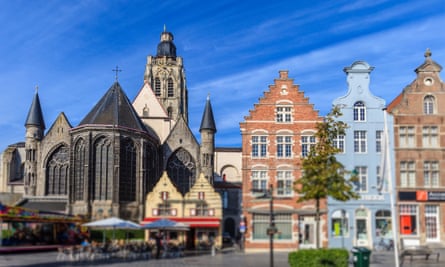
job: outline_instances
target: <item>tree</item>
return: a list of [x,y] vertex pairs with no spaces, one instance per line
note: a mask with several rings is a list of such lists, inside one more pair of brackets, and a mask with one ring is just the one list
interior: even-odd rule
[[325,118],[323,122],[317,123],[315,136],[317,141],[315,145],[311,147],[307,156],[302,161],[302,167],[303,173],[301,178],[294,183],[294,190],[301,195],[297,202],[315,200],[316,208],[316,247],[320,248],[320,201],[327,198],[329,196],[340,201],[347,201],[351,199],[356,199],[360,196],[354,190],[354,184],[357,180],[356,173],[346,170],[343,164],[338,161],[335,156],[341,151],[335,147],[333,142],[338,136],[345,135],[345,131],[348,126],[343,122],[336,119],[342,115],[339,108],[335,106]]

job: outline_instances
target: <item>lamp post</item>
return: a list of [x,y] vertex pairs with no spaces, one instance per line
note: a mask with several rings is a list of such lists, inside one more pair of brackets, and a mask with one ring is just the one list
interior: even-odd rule
[[267,230],[267,234],[269,235],[270,239],[270,267],[273,267],[274,265],[273,246],[273,241],[274,235],[277,231],[277,229],[275,226],[274,214],[273,207],[273,186],[271,183],[269,192],[270,204],[270,212],[269,210],[270,216],[270,224],[268,229]]

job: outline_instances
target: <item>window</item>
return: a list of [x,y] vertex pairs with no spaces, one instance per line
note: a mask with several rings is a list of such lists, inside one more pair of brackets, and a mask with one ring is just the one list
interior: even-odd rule
[[293,189],[293,185],[292,172],[290,171],[277,171],[277,195],[280,196],[292,196]]
[[173,79],[171,78],[169,78],[167,84],[167,93],[168,97],[174,97],[174,86]]
[[64,195],[68,194],[68,190],[69,164],[69,148],[66,146],[61,146],[54,151],[49,158],[46,167],[46,195]]
[[127,138],[122,141],[120,149],[120,158],[121,162],[119,170],[120,175],[119,184],[119,201],[136,201],[136,169],[136,148],[132,140]]
[[257,190],[266,190],[267,188],[267,183],[268,179],[267,175],[267,171],[252,171],[252,178],[251,176],[252,184],[252,189]]
[[312,136],[303,136],[301,137],[302,149],[302,157],[304,157],[308,156],[310,150],[315,146],[316,140],[315,136],[311,135]]
[[366,147],[367,149],[366,131],[354,131],[354,152],[359,153],[366,153],[367,151]]
[[344,153],[345,151],[345,137],[344,135],[340,135],[335,138],[334,138],[333,142],[333,146],[339,150],[339,153]]
[[414,147],[415,145],[415,128],[412,126],[401,126],[399,129],[399,146],[402,148],[410,147]]
[[401,184],[400,182],[401,187],[414,187],[416,186],[416,182],[415,165],[414,161],[402,161],[400,164],[400,174]]
[[356,191],[359,192],[367,192],[367,167],[365,166],[357,166],[359,167],[355,167],[355,169],[357,173],[358,182],[356,182]]
[[378,166],[376,167],[377,181],[377,189],[381,191],[379,192],[388,192],[388,185],[386,179],[383,177],[382,179],[382,175],[384,176],[386,174],[382,174],[380,166]]
[[267,153],[267,136],[252,136],[252,157],[266,157]]
[[391,214],[390,210],[378,210],[375,215],[376,235],[377,237],[386,238],[392,238],[392,227]]
[[195,215],[198,216],[208,216],[210,215],[208,207],[209,206],[205,203],[197,203],[196,206]]
[[288,123],[292,121],[292,108],[290,107],[277,107],[276,110],[276,122],[283,122]]
[[158,204],[157,216],[170,216],[171,214],[171,207],[169,203],[165,202]]
[[382,143],[383,131],[381,130],[377,130],[376,133],[376,152],[379,153],[382,151]]
[[157,97],[161,96],[161,83],[159,78],[155,78],[155,94]]
[[423,147],[434,148],[438,147],[438,127],[436,126],[426,126],[422,128],[422,143]]
[[427,187],[439,187],[439,165],[438,161],[425,161],[424,164],[424,186]]
[[348,213],[344,210],[337,210],[332,213],[331,218],[331,232],[333,237],[337,237],[348,236],[349,234],[349,225],[348,227],[349,221],[349,217]]
[[366,120],[366,109],[364,103],[361,101],[359,101],[354,104],[353,115],[353,120],[357,122],[364,121]]
[[398,207],[400,208],[399,212],[400,216],[400,233],[403,235],[417,235],[418,215],[418,208],[416,205],[406,204],[402,204]]
[[423,106],[424,108],[424,114],[434,114],[434,106],[435,98],[433,96],[429,95],[424,98]]
[[430,205],[426,205],[425,208],[425,219],[426,237],[426,241],[440,241],[439,234],[440,229],[439,220],[439,211],[438,206]]
[[[270,218],[269,214],[256,214],[254,213],[252,217],[252,236],[254,240],[267,240],[270,238],[267,234],[267,230],[270,226]],[[277,235],[276,233],[275,238],[283,240],[292,240],[292,221],[291,214],[275,214],[274,219],[277,230]]]
[[277,157],[280,158],[290,158],[292,155],[292,137],[290,136],[278,136],[276,137],[277,147]]

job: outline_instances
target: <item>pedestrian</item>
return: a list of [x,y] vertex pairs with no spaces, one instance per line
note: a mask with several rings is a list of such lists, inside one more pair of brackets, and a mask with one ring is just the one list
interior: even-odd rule
[[161,244],[162,236],[161,232],[158,232],[155,237],[156,245],[156,259],[159,259],[160,257]]

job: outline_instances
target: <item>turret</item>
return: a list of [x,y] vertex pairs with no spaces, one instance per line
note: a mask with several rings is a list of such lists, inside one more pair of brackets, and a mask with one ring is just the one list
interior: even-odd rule
[[210,101],[210,97],[208,95],[200,127],[201,141],[200,157],[201,159],[201,169],[205,176],[209,181],[212,185],[214,179],[213,175],[214,163],[215,141],[215,134],[217,130],[215,124],[213,113]]
[[38,151],[40,142],[43,137],[45,126],[39,98],[37,88],[30,108],[28,114],[25,124],[26,129],[25,148],[26,154],[24,170],[24,177],[25,195],[30,195],[32,196],[36,194],[37,166]]

